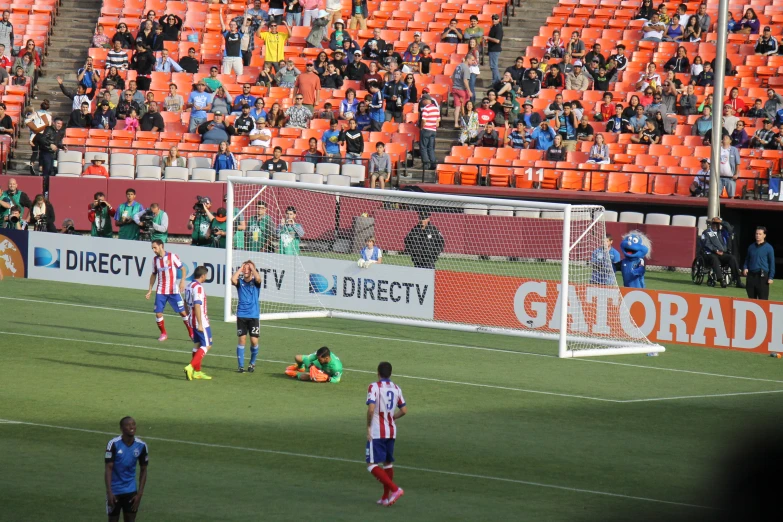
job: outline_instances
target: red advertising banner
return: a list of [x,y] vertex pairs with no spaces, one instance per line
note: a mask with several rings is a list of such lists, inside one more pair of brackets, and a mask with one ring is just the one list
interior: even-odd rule
[[[569,289],[569,332],[622,339],[635,330],[619,306],[619,295],[623,296],[631,317],[639,328],[652,342],[679,344],[767,353],[783,351],[783,303],[696,294],[629,288],[611,289],[590,285],[571,285]],[[548,332],[558,331],[559,322],[559,284],[555,281],[543,281],[513,277],[443,271],[437,271],[435,279],[435,320],[510,328],[526,328]]]

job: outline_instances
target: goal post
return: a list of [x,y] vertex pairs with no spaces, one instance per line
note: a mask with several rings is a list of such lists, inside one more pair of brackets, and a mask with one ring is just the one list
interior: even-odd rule
[[[226,269],[230,275],[247,260],[253,261],[262,276],[259,319],[339,318],[556,341],[560,358],[662,352],[664,348],[649,341],[633,320],[604,247],[604,208],[597,205],[578,205],[402,191],[390,191],[255,178],[229,177],[226,212],[231,226],[227,227]],[[226,282],[224,320],[236,320],[237,291]]]

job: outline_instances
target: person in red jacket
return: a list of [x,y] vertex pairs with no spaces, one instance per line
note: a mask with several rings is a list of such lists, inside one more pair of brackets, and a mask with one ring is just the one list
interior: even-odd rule
[[95,156],[92,161],[92,164],[86,168],[83,172],[82,176],[102,176],[108,178],[109,174],[105,166],[103,166],[104,159],[100,156]]

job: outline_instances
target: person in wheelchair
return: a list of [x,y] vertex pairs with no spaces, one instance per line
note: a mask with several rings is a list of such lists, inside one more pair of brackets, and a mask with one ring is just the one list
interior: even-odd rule
[[737,288],[745,288],[740,276],[737,260],[733,254],[729,251],[730,239],[730,232],[722,226],[723,220],[719,217],[713,217],[710,221],[710,226],[701,234],[701,251],[704,258],[705,267],[711,266],[713,271],[713,277],[720,279],[720,284],[723,289],[727,286],[726,279],[722,277],[723,271],[723,266],[728,265],[731,271],[732,280],[736,285]]

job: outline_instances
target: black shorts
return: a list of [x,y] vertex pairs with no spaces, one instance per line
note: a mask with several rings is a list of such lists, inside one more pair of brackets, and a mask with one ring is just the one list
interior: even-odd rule
[[237,318],[237,337],[248,335],[253,338],[258,338],[259,336],[260,323],[259,318]]
[[113,509],[109,508],[108,500],[106,506],[106,511],[109,517],[119,517],[121,512],[128,513],[134,513],[132,503],[137,492],[115,495],[116,499],[116,502]]

